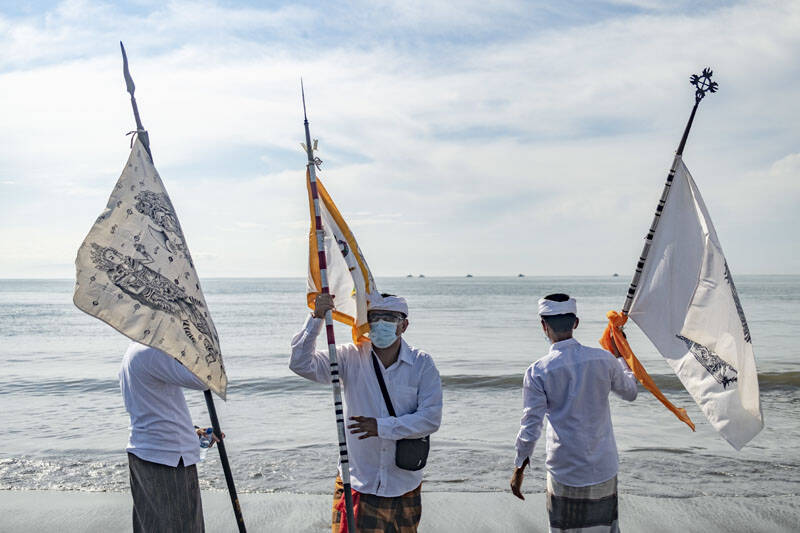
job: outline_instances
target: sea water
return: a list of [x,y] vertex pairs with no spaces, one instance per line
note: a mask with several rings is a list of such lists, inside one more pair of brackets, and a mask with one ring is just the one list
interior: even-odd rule
[[[620,309],[628,281],[613,277],[435,278],[378,278],[379,289],[408,297],[411,323],[404,339],[433,356],[443,380],[444,407],[442,427],[434,436],[423,488],[427,491],[506,491],[513,466],[515,437],[521,413],[521,387],[524,370],[548,350],[536,314],[536,299],[549,292],[565,292],[577,297],[581,322],[575,336],[584,344],[596,346],[609,309]],[[129,341],[110,327],[72,306],[72,280],[0,280],[0,489],[125,490],[128,484],[126,449],[128,422],[116,374]],[[714,431],[664,361],[633,323],[627,329],[632,347],[669,400],[686,409],[698,428],[694,433],[643,389],[633,404],[611,397],[612,417],[620,454],[620,490],[624,493],[663,497],[800,495],[800,276],[740,276],[735,279],[751,329],[760,380],[765,429],[738,453]],[[331,492],[336,472],[336,431],[330,387],[311,383],[288,371],[289,340],[300,329],[308,312],[305,306],[305,280],[299,279],[208,279],[201,282],[219,334],[229,380],[228,402],[216,401],[237,488],[244,492]],[[223,489],[225,484],[215,447],[199,467],[202,487]],[[525,489],[544,490],[543,444],[538,443]],[[185,391],[195,424],[209,426],[202,392]],[[349,328],[336,326],[337,341],[349,342]]]

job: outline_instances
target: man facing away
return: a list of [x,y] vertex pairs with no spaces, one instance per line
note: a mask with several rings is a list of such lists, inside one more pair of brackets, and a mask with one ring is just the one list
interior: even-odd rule
[[[204,532],[204,519],[196,466],[200,459],[199,436],[205,434],[208,428],[199,429],[193,426],[182,388],[205,390],[209,387],[172,357],[159,350],[132,341],[125,353],[119,375],[120,385],[126,408],[130,416],[130,434],[127,448],[131,490],[133,501],[133,532]],[[216,435],[212,435],[212,444],[219,441]]]
[[608,398],[610,391],[630,402],[637,397],[637,381],[623,359],[617,355],[617,359],[605,350],[583,346],[573,338],[573,331],[578,325],[576,301],[565,294],[551,294],[538,301],[543,332],[552,344],[547,355],[530,366],[525,373],[523,384],[523,415],[516,443],[516,466],[511,481],[512,494],[524,500],[521,490],[524,474],[540,432],[545,414],[549,422],[546,433],[547,505],[551,532],[573,531],[586,532],[619,532],[617,489],[618,455],[612,425]]
[[[372,302],[368,310],[369,342],[336,346],[338,366],[344,394],[345,414],[349,422],[347,440],[356,524],[354,530],[363,533],[374,531],[404,533],[416,532],[421,516],[421,492],[422,470],[411,471],[399,468],[395,462],[396,443],[400,440],[425,437],[438,430],[441,422],[442,396],[440,376],[431,356],[408,345],[402,337],[408,326],[408,307],[405,299],[385,294],[376,302]],[[321,293],[316,299],[314,312],[308,316],[302,329],[292,340],[292,349],[289,366],[291,370],[302,377],[323,384],[331,383],[330,365],[327,352],[315,351],[316,340],[323,326],[325,313],[333,308],[333,296]],[[343,487],[340,474],[336,480],[332,516],[332,533],[343,531],[342,522],[346,521]],[[382,376],[396,415],[391,417],[378,380],[377,370]]]

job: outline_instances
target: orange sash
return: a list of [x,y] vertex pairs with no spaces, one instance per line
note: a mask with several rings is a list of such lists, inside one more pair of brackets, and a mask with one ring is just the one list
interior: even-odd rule
[[695,431],[695,426],[687,414],[685,409],[674,406],[662,393],[633,352],[622,329],[627,320],[628,316],[613,310],[606,313],[609,322],[599,342],[604,349],[616,355],[618,353],[623,357],[638,381],[682,421]]

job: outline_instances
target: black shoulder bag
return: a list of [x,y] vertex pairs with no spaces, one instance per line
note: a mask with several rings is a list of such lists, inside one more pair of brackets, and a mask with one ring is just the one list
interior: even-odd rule
[[[406,470],[414,471],[421,470],[426,464],[430,446],[430,435],[425,437],[414,439],[404,439],[396,441],[396,446],[395,463],[397,467]],[[374,370],[380,386],[384,400],[390,415],[396,418],[396,414],[386,387],[377,357],[374,352],[371,354]]]

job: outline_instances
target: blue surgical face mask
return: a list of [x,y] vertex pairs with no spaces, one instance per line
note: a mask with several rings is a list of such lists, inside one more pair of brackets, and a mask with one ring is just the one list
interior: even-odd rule
[[393,344],[398,339],[397,330],[397,323],[383,320],[379,320],[375,322],[370,322],[370,331],[369,336],[373,345],[381,349],[386,348]]

